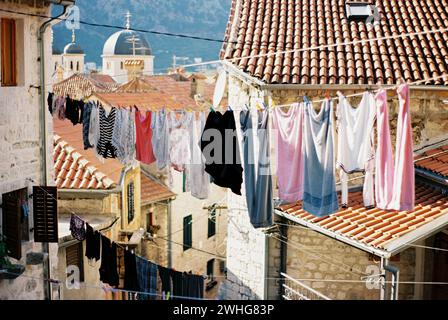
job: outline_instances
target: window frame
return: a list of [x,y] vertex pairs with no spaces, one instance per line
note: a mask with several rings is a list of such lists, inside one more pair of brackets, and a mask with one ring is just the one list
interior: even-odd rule
[[126,190],[127,210],[127,221],[129,225],[134,219],[135,217],[135,189],[134,182],[132,181],[127,184]]
[[207,234],[207,238],[210,238],[216,235],[216,210],[214,209],[215,210],[210,210],[208,214],[208,223]]
[[[212,258],[207,261],[206,269],[206,273],[210,280],[213,280],[215,272],[214,273],[215,267],[215,258]],[[211,268],[211,273],[210,271]]]
[[[15,18],[8,18],[2,17],[0,20],[0,35],[1,59],[0,63],[1,75],[0,87],[18,87],[18,67],[17,63],[18,59],[17,45],[18,41],[18,36],[17,34],[18,24]],[[11,28],[9,33],[10,39],[7,39],[5,29],[8,23],[10,23],[9,28]],[[6,66],[8,65],[6,60],[9,55],[9,61],[10,65],[7,69]],[[8,70],[10,74],[10,77],[6,77],[6,73]],[[4,78],[10,78],[6,82]]]
[[69,250],[74,250],[75,246],[76,247],[77,253],[77,258],[76,256],[77,262],[79,264],[73,264],[71,265],[76,265],[79,269],[79,282],[84,282],[85,280],[84,267],[84,257],[83,246],[83,242],[80,241],[72,245],[66,247],[65,251],[66,267],[70,266],[69,261]]
[[192,235],[192,227],[193,219],[192,221],[192,216],[191,214],[186,216],[183,219],[183,251],[187,251],[187,250],[192,248],[192,240],[193,242]]

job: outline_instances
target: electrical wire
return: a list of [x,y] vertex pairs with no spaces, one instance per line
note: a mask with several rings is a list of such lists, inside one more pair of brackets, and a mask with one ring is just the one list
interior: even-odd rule
[[[229,41],[219,39],[215,39],[206,37],[202,37],[190,35],[173,33],[169,32],[165,32],[152,30],[148,30],[136,28],[126,27],[116,25],[95,23],[79,20],[80,24],[91,26],[98,27],[110,28],[122,30],[127,30],[157,35],[173,37],[190,39],[195,40],[201,40],[210,42],[225,43],[229,43]],[[40,14],[35,14],[5,9],[0,9],[1,12],[3,12],[15,14],[35,17],[52,19],[62,21],[68,20],[68,18],[53,17],[51,16]]]

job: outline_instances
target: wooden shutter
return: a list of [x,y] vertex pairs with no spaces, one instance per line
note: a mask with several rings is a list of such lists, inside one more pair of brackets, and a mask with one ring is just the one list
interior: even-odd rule
[[183,222],[183,249],[184,251],[190,249],[192,245],[192,215],[191,215],[184,217]]
[[213,210],[209,213],[208,222],[208,239],[216,234],[216,212],[217,211]]
[[128,223],[130,223],[134,218],[135,212],[134,193],[134,184],[135,183],[131,182],[127,185],[127,193],[128,213]]
[[208,259],[207,266],[207,276],[209,276],[211,280],[212,279],[214,278],[214,265],[215,259],[210,259],[209,261]]
[[66,250],[66,266],[76,266],[79,268],[80,274],[80,282],[84,281],[83,257],[83,242],[79,242],[75,244],[67,247]]
[[17,84],[16,47],[16,24],[14,19],[2,18],[1,22],[1,82],[2,86],[16,86]]
[[34,237],[35,242],[58,242],[58,230],[57,207],[57,187],[47,187],[34,186],[33,191]]
[[3,234],[6,238],[6,245],[9,252],[8,256],[20,260],[21,258],[21,226],[20,221],[21,215],[20,200],[15,191],[8,193],[2,195],[2,200]]

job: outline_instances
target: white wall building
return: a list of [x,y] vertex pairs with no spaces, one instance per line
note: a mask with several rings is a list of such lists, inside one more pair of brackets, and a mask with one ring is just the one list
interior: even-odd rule
[[53,83],[56,83],[66,79],[76,73],[83,73],[85,70],[85,55],[84,51],[78,43],[76,42],[75,32],[73,28],[72,33],[72,41],[65,46],[62,52],[58,48],[53,45],[52,54],[52,77]]
[[102,70],[103,74],[110,75],[119,83],[124,83],[128,81],[128,73],[125,67],[125,62],[131,60],[143,60],[143,75],[153,75],[154,71],[154,57],[152,54],[149,42],[144,35],[136,31],[130,30],[130,16],[129,12],[126,16],[127,20],[126,27],[128,29],[119,31],[111,35],[104,44],[102,58]]
[[[15,237],[9,236],[7,242],[10,262],[24,267],[24,273],[13,280],[4,279],[5,273],[0,274],[0,300],[9,299],[49,299],[48,282],[43,280],[54,272],[46,267],[48,260],[48,250],[44,244],[34,242],[33,211],[31,196],[33,185],[51,185],[53,181],[52,164],[52,141],[47,138],[52,136],[52,123],[46,105],[41,105],[41,93],[46,97],[48,86],[40,93],[39,88],[41,71],[39,59],[45,61],[45,78],[48,84],[51,76],[51,25],[43,35],[44,58],[40,54],[38,39],[38,31],[43,23],[48,20],[37,16],[51,16],[50,1],[21,1],[20,3],[0,0],[0,7],[7,10],[29,14],[31,15],[0,12],[0,36],[3,41],[7,41],[11,44],[1,49],[2,57],[0,65],[0,108],[2,115],[0,119],[0,196],[0,234],[9,235],[15,232]],[[29,214],[22,215],[23,219],[13,219],[21,215],[21,205],[29,205]],[[50,254],[57,251],[57,244],[51,243],[49,247]],[[14,200],[7,203],[1,198]],[[3,264],[0,269],[7,270]],[[43,130],[45,122],[47,130]]]

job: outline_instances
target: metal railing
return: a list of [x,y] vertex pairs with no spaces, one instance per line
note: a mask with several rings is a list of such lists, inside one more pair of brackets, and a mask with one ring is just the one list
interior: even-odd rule
[[283,299],[288,300],[331,300],[330,298],[324,295],[316,290],[301,282],[291,277],[284,273],[281,273],[281,276],[284,277],[284,281],[283,286],[284,290]]

